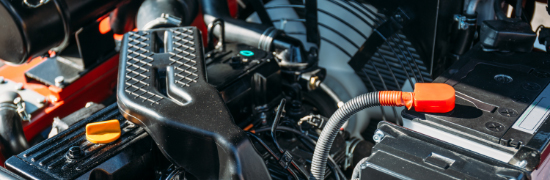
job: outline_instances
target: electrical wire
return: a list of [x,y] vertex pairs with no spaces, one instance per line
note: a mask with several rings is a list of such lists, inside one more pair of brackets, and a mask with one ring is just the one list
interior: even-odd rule
[[[276,111],[274,121],[271,128],[271,136],[275,145],[280,152],[281,153],[284,155],[285,151],[281,148],[277,140],[276,135],[276,130],[278,125],[281,118],[282,113],[285,107],[286,101],[287,100],[283,98],[280,103]],[[296,165],[296,163],[292,160],[290,163],[305,177],[307,178],[308,176],[300,167]]]
[[271,128],[271,136],[275,145],[280,152],[284,154],[284,150],[282,149],[277,141],[276,135],[275,133],[281,117],[283,109],[284,109],[286,103],[286,99],[283,98],[280,102],[280,103],[276,111],[275,117]]
[[[318,138],[314,138],[310,137],[307,135],[295,129],[289,127],[283,126],[278,126],[276,130],[278,131],[289,132],[297,135],[304,139],[309,143],[310,143],[315,146],[317,141],[313,140]],[[345,179],[345,176],[341,170],[342,169],[339,169],[337,164],[333,158],[329,156],[329,167],[333,173],[337,176],[339,175]],[[255,130],[256,133],[259,133],[272,130],[269,128],[263,128]],[[314,151],[314,147],[309,146],[307,143],[304,143],[305,146],[312,151]],[[336,177],[334,178],[340,179],[340,177]]]
[[[276,155],[273,150],[271,150],[264,141],[253,133],[249,132],[247,132],[247,134],[249,137],[253,137],[256,141],[266,149],[272,157],[274,157],[277,162],[280,160],[279,156]],[[287,167],[287,171],[297,180],[299,180],[295,172],[288,168]]]

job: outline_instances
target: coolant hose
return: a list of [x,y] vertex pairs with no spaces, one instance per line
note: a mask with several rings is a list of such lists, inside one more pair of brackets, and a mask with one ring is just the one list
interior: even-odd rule
[[311,179],[319,180],[324,179],[327,161],[332,144],[340,128],[351,116],[360,111],[367,108],[377,106],[405,106],[409,109],[414,108],[418,112],[443,113],[449,112],[454,108],[455,96],[454,88],[446,84],[440,83],[415,83],[415,92],[387,91],[372,92],[361,95],[350,100],[337,110],[329,119],[322,131],[316,145],[312,161],[311,170],[312,175]]

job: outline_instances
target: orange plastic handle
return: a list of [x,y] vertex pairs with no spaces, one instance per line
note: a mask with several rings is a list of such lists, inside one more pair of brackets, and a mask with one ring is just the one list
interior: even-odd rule
[[93,143],[99,143],[103,144],[112,142],[116,140],[120,137],[121,133],[120,125],[119,121],[115,119],[116,120],[112,120],[104,121],[100,122],[90,123],[86,125],[86,136],[87,140]]

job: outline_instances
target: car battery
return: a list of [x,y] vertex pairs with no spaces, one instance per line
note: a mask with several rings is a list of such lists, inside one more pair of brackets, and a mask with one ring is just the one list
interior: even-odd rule
[[532,176],[542,176],[548,161],[548,144],[550,140],[550,123],[548,119],[550,111],[550,55],[542,52],[520,53],[508,53],[484,52],[478,45],[464,55],[434,82],[448,84],[454,87],[456,91],[456,106],[453,111],[442,114],[436,114],[418,113],[413,110],[406,110],[402,112],[403,126],[407,128],[494,159],[511,164],[532,172]]

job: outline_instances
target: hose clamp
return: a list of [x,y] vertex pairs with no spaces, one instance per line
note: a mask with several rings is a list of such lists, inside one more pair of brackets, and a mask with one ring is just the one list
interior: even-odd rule
[[25,103],[22,99],[21,97],[18,97],[14,99],[14,105],[15,103],[17,108],[16,110],[19,115],[22,119],[22,120],[31,122],[31,115],[26,112],[26,107]]
[[261,36],[258,45],[258,49],[260,49],[266,51],[270,51],[271,46],[273,39],[273,38],[277,32],[277,29],[273,27],[268,27]]
[[457,14],[455,14],[454,17],[454,21],[458,22],[458,29],[461,30],[466,30],[470,28],[471,27],[475,26],[476,24],[477,19],[475,18],[468,18],[465,16]]
[[23,0],[23,4],[24,4],[29,7],[32,8],[37,8],[49,2],[51,0],[40,0],[38,4],[33,4],[28,1],[30,0]]

